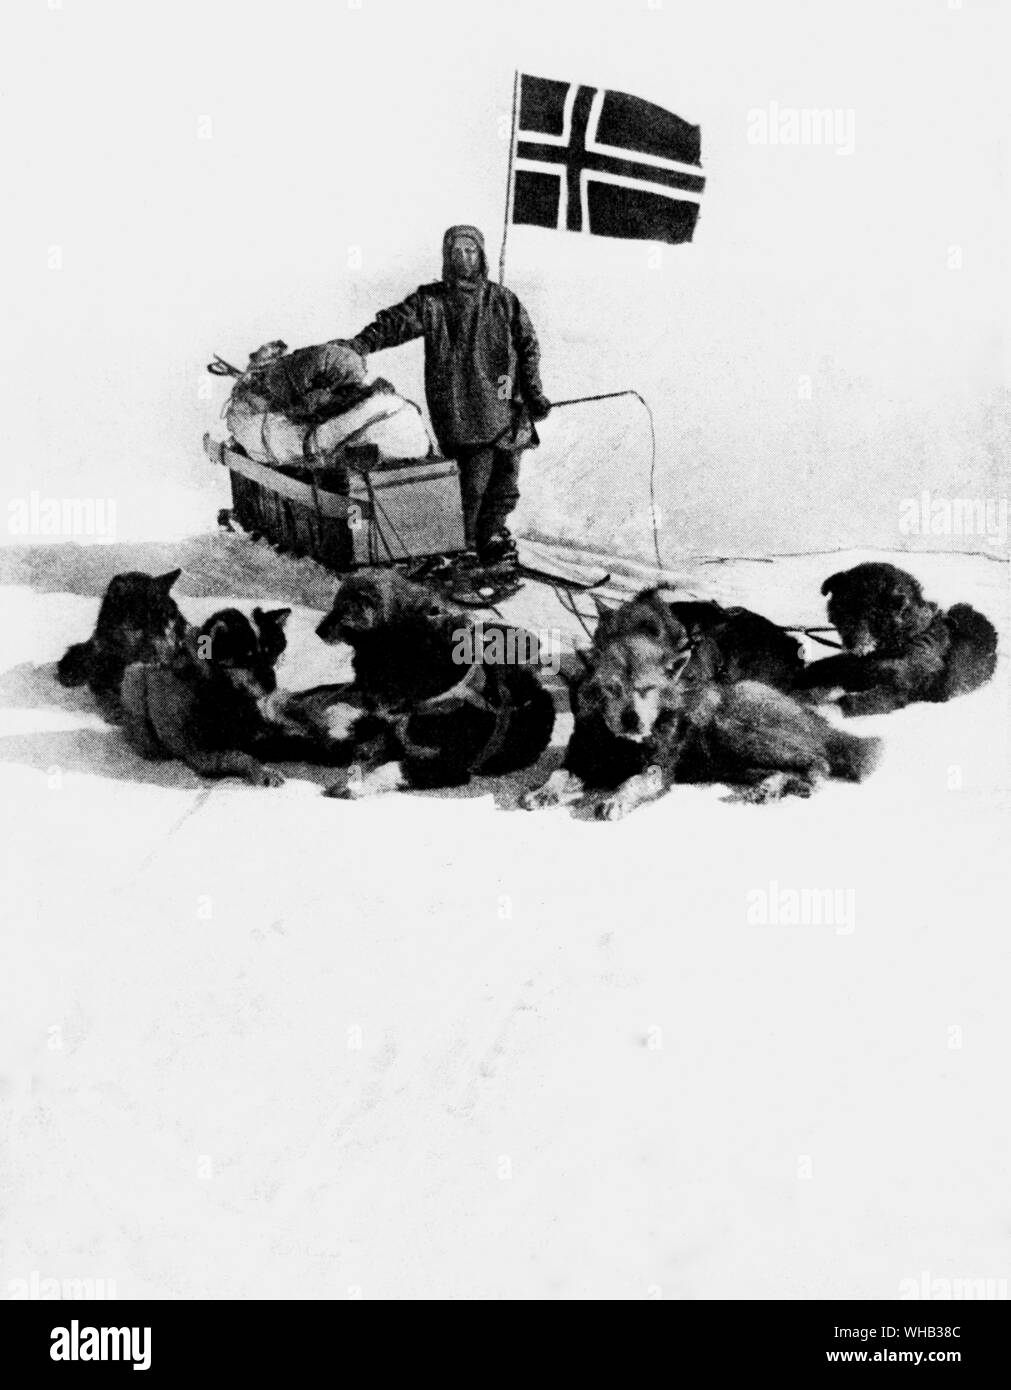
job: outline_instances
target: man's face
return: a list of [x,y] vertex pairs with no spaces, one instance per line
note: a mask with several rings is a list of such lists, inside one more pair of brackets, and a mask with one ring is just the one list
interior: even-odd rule
[[480,253],[476,242],[471,237],[461,237],[454,240],[451,248],[450,257],[451,266],[456,275],[463,278],[471,278],[478,272],[480,264]]

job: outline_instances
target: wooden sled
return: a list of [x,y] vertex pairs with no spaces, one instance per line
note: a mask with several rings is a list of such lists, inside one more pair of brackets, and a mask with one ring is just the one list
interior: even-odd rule
[[309,557],[337,573],[361,566],[392,565],[420,560],[432,555],[457,553],[465,547],[457,461],[438,457],[407,461],[382,461],[373,445],[350,448],[320,464],[269,466],[206,434],[203,447],[210,460],[229,469],[233,504],[231,515],[251,535],[265,537],[282,552]]

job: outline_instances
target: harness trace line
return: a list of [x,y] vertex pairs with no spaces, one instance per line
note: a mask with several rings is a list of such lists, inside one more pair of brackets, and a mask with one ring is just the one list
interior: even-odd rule
[[656,444],[655,424],[652,410],[644,396],[636,390],[629,388],[623,390],[568,399],[551,403],[552,410],[578,404],[598,402],[627,396],[631,396],[638,400],[647,412],[651,437],[651,457],[649,477],[651,520],[654,551],[658,569],[663,570],[663,564],[660,553],[658,537],[659,526],[657,516],[655,492]]

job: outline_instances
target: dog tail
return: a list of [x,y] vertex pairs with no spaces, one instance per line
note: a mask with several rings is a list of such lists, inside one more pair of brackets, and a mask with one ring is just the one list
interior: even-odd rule
[[89,678],[91,667],[92,643],[88,641],[70,646],[57,665],[56,674],[60,683],[67,687],[75,687],[85,684]]
[[832,727],[826,738],[826,752],[832,776],[846,780],[861,782],[874,771],[879,762],[884,742],[879,738],[860,737]]
[[944,699],[971,692],[986,683],[992,676],[996,667],[997,631],[986,617],[967,604],[957,604],[947,611],[946,616],[951,640],[946,665]]

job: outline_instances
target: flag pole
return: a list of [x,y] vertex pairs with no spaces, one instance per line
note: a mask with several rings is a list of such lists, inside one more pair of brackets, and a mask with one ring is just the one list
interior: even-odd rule
[[503,236],[499,261],[499,277],[500,285],[504,283],[506,243],[513,201],[513,168],[516,137],[517,104],[520,74],[518,68],[514,73],[514,79],[509,153],[507,173],[507,192]]

